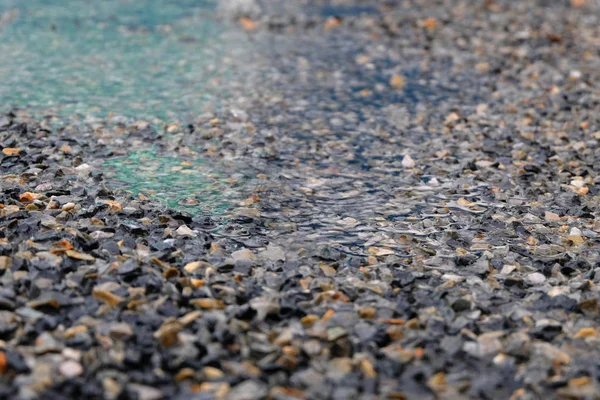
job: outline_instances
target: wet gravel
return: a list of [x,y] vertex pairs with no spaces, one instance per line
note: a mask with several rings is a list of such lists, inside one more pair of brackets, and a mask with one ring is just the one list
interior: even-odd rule
[[[189,121],[154,128],[147,123],[124,118],[90,119],[57,129],[21,110],[0,116],[1,171],[0,220],[0,398],[199,399],[458,399],[598,398],[598,335],[599,179],[595,167],[599,158],[600,11],[596,2],[567,2],[334,2],[233,2],[219,11],[237,25],[229,35],[249,45],[230,49],[233,74],[226,84],[230,94],[219,111],[207,112]],[[166,207],[149,194],[128,192],[106,175],[104,160],[151,144],[160,152],[185,159],[201,157],[255,183],[226,215],[208,217]]]

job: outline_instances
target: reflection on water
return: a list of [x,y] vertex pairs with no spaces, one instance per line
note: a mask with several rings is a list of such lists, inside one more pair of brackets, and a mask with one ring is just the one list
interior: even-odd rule
[[[15,106],[57,116],[56,123],[94,120],[93,116],[119,123],[130,120],[121,116],[152,122],[155,128],[163,129],[167,120],[195,124],[200,115],[222,103],[224,112],[208,113],[224,121],[212,138],[211,127],[185,133],[185,143],[198,155],[214,146],[215,162],[149,150],[138,150],[105,163],[113,185],[165,202],[167,206],[195,213],[220,214],[252,195],[252,177],[243,178],[240,172],[255,169],[271,179],[264,191],[263,215],[280,221],[285,214],[303,236],[321,226],[321,238],[349,236],[346,217],[364,221],[406,214],[407,201],[396,202],[392,188],[416,183],[407,181],[401,158],[410,151],[410,135],[421,141],[423,134],[406,129],[418,111],[427,119],[441,101],[458,93],[458,86],[440,85],[435,70],[446,76],[450,67],[440,63],[423,70],[421,53],[393,53],[366,35],[357,35],[350,30],[328,31],[317,35],[312,31],[281,35],[259,30],[249,34],[240,29],[225,29],[215,16],[215,5],[205,0],[104,0],[98,3],[84,0],[30,0],[26,5],[20,0],[0,0],[0,110]],[[346,17],[376,13],[375,9],[360,6],[344,7],[326,1],[324,6],[311,9],[324,21],[331,15]],[[174,136],[167,133],[155,144],[151,135],[144,139],[145,148],[174,149]],[[224,170],[223,160],[237,165],[238,178],[235,183]],[[307,182],[316,186],[314,194],[307,195]],[[402,85],[390,85],[392,77],[402,78]],[[238,115],[228,119],[227,115],[239,109]]]
[[[214,107],[209,87],[219,86],[221,97],[224,89],[214,81],[226,75],[226,66],[221,61],[224,46],[221,41],[222,28],[214,17],[215,3],[205,0],[104,0],[97,2],[82,0],[35,0],[24,2],[17,0],[0,0],[0,112],[14,107],[28,110],[39,116],[56,116],[51,121],[55,126],[116,116],[117,122],[129,117],[152,122],[159,129],[164,121],[192,120],[204,112],[206,106]],[[161,201],[169,206],[197,213],[221,213],[230,206],[225,198],[231,185],[204,162],[164,156],[153,151],[140,151],[106,162],[107,170],[113,177],[112,184]]]
[[175,115],[198,114],[208,98],[207,83],[224,71],[219,64],[218,24],[210,19],[214,7],[210,2],[194,0],[105,0],[98,2],[79,0],[50,1],[46,0],[0,0],[0,53],[2,57],[0,64],[0,108],[16,107],[33,109],[70,118],[75,113],[105,117],[109,113],[147,119],[154,117],[166,119]]

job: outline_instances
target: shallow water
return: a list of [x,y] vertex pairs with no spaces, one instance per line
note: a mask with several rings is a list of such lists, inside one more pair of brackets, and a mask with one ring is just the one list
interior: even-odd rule
[[[15,108],[26,109],[40,116],[52,116],[51,122],[57,126],[75,122],[90,121],[90,117],[147,120],[159,129],[163,122],[192,120],[207,108],[218,108],[218,100],[211,91],[215,80],[227,77],[227,66],[221,61],[223,45],[221,35],[223,28],[214,16],[215,4],[209,1],[187,0],[153,0],[141,2],[133,0],[110,0],[92,3],[84,0],[70,0],[60,1],[36,0],[25,3],[17,0],[0,0],[0,105],[0,112]],[[108,172],[114,175],[115,185],[137,193],[144,192],[172,207],[182,207],[190,211],[219,213],[230,204],[219,195],[218,170],[197,159],[193,168],[185,168],[183,172],[177,168],[184,160],[166,156],[147,150],[131,152],[127,157],[107,161]],[[225,90],[221,85],[219,95],[224,96]]]
[[[405,184],[399,166],[404,148],[397,146],[388,151],[374,135],[373,126],[391,129],[407,120],[419,106],[432,105],[457,93],[457,88],[440,86],[420,66],[419,57],[403,55],[401,59],[391,57],[385,49],[373,50],[371,40],[358,41],[351,33],[316,35],[308,31],[292,35],[265,34],[252,36],[216,18],[216,5],[209,1],[183,0],[150,0],[142,3],[131,0],[108,0],[97,4],[82,0],[33,0],[26,5],[15,0],[0,0],[0,53],[7,57],[0,65],[0,109],[25,108],[44,116],[51,115],[56,125],[90,120],[89,116],[120,122],[133,118],[150,122],[159,131],[167,122],[190,123],[207,110],[216,116],[232,111],[223,107],[240,107],[260,129],[273,129],[279,160],[268,162],[254,156],[236,157],[225,167],[222,159],[202,159],[201,140],[192,139],[189,146],[195,153],[193,160],[146,142],[143,149],[132,149],[124,156],[109,160],[104,164],[114,186],[156,199],[173,208],[201,214],[223,215],[253,193],[252,177],[244,171],[254,169],[272,178],[263,196],[280,204],[272,212],[269,204],[263,214],[280,220],[285,212],[305,237],[315,230],[334,241],[349,235],[347,226],[339,230],[339,221],[349,217],[363,220],[405,212],[408,204],[390,204],[390,186]],[[325,5],[308,11],[325,19],[330,15],[351,16],[375,13],[375,8]],[[317,197],[305,196],[302,191],[308,180],[323,182]],[[313,159],[312,147],[340,147],[321,161]],[[388,80],[396,73],[407,79],[403,90],[390,89]],[[326,138],[313,135],[312,121],[332,130]],[[366,66],[357,64],[356,57],[368,51],[372,54]],[[336,181],[325,172],[329,168],[342,171]],[[285,105],[270,101],[275,98],[285,99]],[[239,135],[237,146],[244,145],[243,135]],[[295,168],[296,157],[303,167]],[[358,194],[338,197],[356,190]],[[160,142],[170,142],[169,135]]]
[[124,188],[138,195],[157,198],[163,200],[169,208],[183,209],[195,214],[220,214],[226,211],[231,205],[228,194],[235,185],[228,179],[209,166],[204,159],[190,159],[183,162],[181,158],[162,156],[151,150],[133,152],[125,157],[109,160],[106,164],[108,170],[113,172],[112,177]]
[[37,0],[25,2],[14,0],[0,0],[0,14],[4,15],[0,29],[0,53],[3,59],[0,63],[0,108],[5,109],[12,107],[33,109],[71,119],[75,114],[105,117],[110,113],[143,119],[154,118],[167,119],[176,115],[196,114],[211,96],[207,89],[207,82],[225,72],[219,62],[219,24],[207,17],[214,12],[214,5],[206,1],[184,0],[153,0],[141,2],[130,0],[109,0],[93,3],[83,0],[69,0],[59,1]]

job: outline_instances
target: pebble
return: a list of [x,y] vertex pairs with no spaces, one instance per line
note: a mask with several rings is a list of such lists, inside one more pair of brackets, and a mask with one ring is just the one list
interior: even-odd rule
[[529,274],[525,277],[525,282],[526,282],[531,285],[539,285],[545,282],[546,281],[546,277],[542,274],[538,272],[533,273]]
[[416,164],[416,162],[412,159],[410,155],[405,155],[402,161],[402,163],[403,167],[408,168],[414,168]]
[[268,387],[263,383],[252,380],[247,380],[233,387],[226,397],[227,400],[258,400],[263,398],[267,395],[268,391]]
[[115,323],[110,326],[109,330],[110,336],[114,339],[121,340],[126,339],[133,335],[134,332],[130,325],[126,323]]
[[178,236],[189,237],[195,237],[196,235],[190,228],[185,225],[181,225],[175,232]]
[[138,400],[159,400],[164,398],[164,394],[158,389],[148,386],[140,384],[134,383],[127,384],[127,389],[132,392],[136,395]]
[[81,364],[73,360],[69,360],[62,363],[59,368],[60,373],[67,378],[73,378],[83,374],[84,370]]

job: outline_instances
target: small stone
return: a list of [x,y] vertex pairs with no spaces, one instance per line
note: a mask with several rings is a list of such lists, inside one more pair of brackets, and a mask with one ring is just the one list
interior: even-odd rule
[[328,265],[321,265],[320,268],[323,274],[327,277],[334,277],[336,274],[336,270],[332,267]]
[[135,383],[127,383],[127,389],[133,392],[137,395],[137,400],[159,400],[164,399],[163,393],[158,389],[148,386]]
[[396,325],[405,325],[406,323],[407,322],[403,319],[391,318],[382,318],[377,321],[383,324]]
[[[489,63],[485,62],[481,62],[483,63],[478,63],[475,65],[475,69],[480,73],[484,73],[488,72],[490,67]],[[478,112],[481,114],[482,114],[482,112]]]
[[267,296],[262,296],[254,298],[250,302],[250,307],[257,312],[256,319],[261,321],[265,319],[269,315],[273,315],[278,314],[281,308],[278,299]]
[[80,260],[92,262],[96,260],[95,257],[73,250],[68,250],[67,249],[66,254],[68,257]]
[[166,322],[154,333],[154,337],[160,341],[161,346],[166,348],[171,347],[175,345],[179,342],[179,333],[184,325],[178,322]]
[[70,211],[76,208],[76,204],[71,202],[64,204],[61,209],[64,211]]
[[570,356],[565,352],[561,350],[557,347],[549,343],[545,342],[536,342],[531,345],[534,353],[535,354],[542,356],[551,361],[561,364],[570,364],[571,360]]
[[213,267],[210,263],[203,261],[195,261],[193,262],[188,263],[184,266],[184,270],[189,273],[193,273],[198,270],[200,270],[204,271],[208,268]]
[[360,361],[360,368],[362,373],[365,377],[366,378],[371,379],[376,378],[377,374],[372,362],[366,359],[364,359]]
[[0,270],[4,270],[9,269],[12,265],[12,260],[10,257],[6,256],[0,256]]
[[336,340],[341,338],[347,336],[348,332],[343,328],[341,327],[334,327],[327,330],[327,339],[329,342],[336,341]]
[[463,207],[472,207],[476,205],[476,204],[468,200],[463,197],[461,197],[455,202],[459,205]]
[[220,369],[208,366],[202,369],[202,374],[206,379],[211,380],[216,380],[221,379],[226,375]]
[[574,336],[574,338],[583,338],[594,337],[598,336],[598,333],[596,329],[591,327],[586,327],[588,328],[581,328]]
[[182,368],[174,377],[176,382],[181,382],[185,380],[194,378],[195,374],[194,370],[190,368]]
[[478,337],[476,342],[466,342],[463,346],[463,350],[473,356],[480,358],[494,356],[499,353],[502,349],[502,344],[499,339],[503,334],[503,332],[489,332],[483,334]]
[[2,209],[0,209],[0,215],[5,216],[6,216],[19,212],[19,207],[15,205],[10,205],[6,206]]
[[463,282],[467,279],[464,277],[459,275],[453,274],[444,274],[442,277],[443,280],[460,283],[461,282]]
[[116,323],[112,325],[109,329],[109,333],[111,338],[115,339],[120,340],[126,339],[133,335],[134,333],[130,325],[126,323],[122,322],[120,323]]
[[20,201],[23,203],[27,203],[32,202],[40,196],[40,194],[29,192],[23,192],[19,197]]
[[318,315],[312,314],[308,315],[307,315],[301,318],[301,323],[305,326],[311,326],[315,323],[320,319]]
[[191,311],[178,319],[178,321],[182,326],[186,326],[193,322],[202,316],[202,312],[198,311]]
[[87,333],[89,329],[87,326],[83,325],[75,325],[65,330],[63,335],[65,339],[70,339],[76,337],[77,335]]
[[268,392],[268,388],[267,385],[259,381],[251,380],[247,380],[232,388],[230,392],[227,395],[226,400],[259,400],[265,398]]
[[119,212],[123,210],[123,208],[121,204],[115,201],[109,200],[107,200],[103,203],[109,206],[109,210],[114,213]]
[[173,133],[179,131],[180,127],[176,124],[169,124],[168,126],[167,124],[166,131],[169,133]]
[[110,306],[111,307],[115,307],[123,301],[123,298],[119,296],[114,294],[107,290],[99,289],[95,288],[92,293],[94,297],[104,302]]
[[324,28],[327,30],[330,30],[338,27],[342,25],[342,21],[339,17],[333,16],[332,16],[328,18],[327,19],[324,24]]
[[465,298],[459,298],[452,303],[452,308],[457,312],[459,312],[471,309],[471,301]]
[[591,297],[593,298],[586,299],[580,302],[578,306],[580,310],[585,312],[592,313],[598,313],[599,309],[598,304],[598,299],[595,297]]
[[83,374],[84,370],[81,364],[72,360],[68,360],[60,364],[59,370],[62,375],[68,378],[72,378]]
[[202,279],[190,279],[190,281],[191,285],[195,288],[199,288],[204,286],[205,285],[205,281]]
[[187,237],[195,237],[197,236],[189,227],[185,225],[181,225],[175,232],[178,236]]
[[455,112],[451,112],[453,113],[448,114],[445,120],[445,122],[447,125],[451,125],[459,120],[460,120],[460,115]]
[[548,295],[551,297],[557,297],[555,296],[565,295],[569,293],[570,291],[568,286],[556,286],[554,287],[548,291]]
[[81,359],[81,351],[71,348],[64,348],[61,353],[65,358],[70,359],[76,361],[80,361]]
[[90,235],[92,238],[97,240],[110,238],[114,236],[114,233],[101,231],[95,231],[90,234]]
[[268,259],[275,262],[280,261],[285,261],[286,257],[285,252],[282,247],[278,246],[275,245],[270,243],[267,247],[266,251],[265,251],[261,254],[263,255]]
[[248,249],[242,249],[236,251],[231,254],[231,257],[236,261],[244,261],[246,260],[251,261],[255,261],[256,257],[252,251]]
[[225,308],[225,305],[221,300],[208,298],[203,298],[199,299],[194,299],[190,301],[191,304],[197,307],[210,310],[213,309],[221,309]]
[[257,29],[257,25],[254,21],[247,17],[243,17],[239,19],[240,26],[247,31],[251,31]]
[[525,282],[533,286],[541,284],[545,282],[546,281],[546,277],[542,274],[538,272],[533,272],[535,273],[528,274],[525,278]]
[[118,382],[113,379],[109,377],[102,379],[102,385],[105,392],[105,396],[107,397],[107,400],[115,400],[119,395],[122,391],[122,387]]
[[428,386],[433,390],[437,392],[446,390],[447,385],[446,374],[443,372],[439,372],[435,374],[428,380]]
[[372,319],[376,317],[377,313],[375,308],[371,306],[367,306],[359,309],[358,313],[360,317],[360,318],[367,319]]
[[585,241],[585,240],[581,235],[575,234],[571,234],[567,236],[567,239],[571,241],[575,246],[580,245],[584,243]]
[[511,360],[511,357],[503,353],[500,353],[494,357],[493,361],[495,365],[499,365],[499,366],[503,365]]
[[388,248],[370,247],[369,246],[368,251],[369,253],[376,256],[383,256],[390,255],[394,254],[394,250]]
[[583,234],[581,230],[575,227],[571,228],[569,235],[573,235],[582,236]]
[[544,215],[545,220],[549,222],[556,222],[560,221],[560,216],[557,214],[552,212],[546,211]]
[[3,148],[2,151],[2,153],[8,156],[13,156],[17,155],[22,151],[18,148]]
[[404,87],[405,83],[405,79],[403,76],[399,75],[394,75],[390,80],[390,86],[395,89],[398,90],[402,90]]
[[6,354],[4,351],[0,351],[0,374],[4,374],[6,372],[8,363],[7,364],[7,359]]
[[252,208],[247,207],[243,208],[240,208],[235,211],[235,213],[237,216],[255,219],[260,217],[260,210],[256,208]]
[[60,309],[60,304],[56,297],[53,295],[46,295],[34,300],[27,302],[27,306],[33,309],[36,309],[44,307],[51,307],[56,309]]
[[88,175],[93,169],[91,166],[85,163],[84,163],[74,168],[78,174],[84,175]]
[[574,378],[570,380],[569,379],[568,385],[571,386],[575,387],[579,387],[587,385],[591,383],[591,378],[588,376],[581,376],[583,377]]
[[438,25],[438,22],[436,18],[432,17],[429,17],[421,21],[421,26],[431,32],[435,31]]
[[43,332],[43,333],[39,335],[35,341],[35,350],[36,354],[43,354],[51,352],[61,352],[64,346],[56,340],[51,334],[47,332]]
[[402,161],[402,166],[405,168],[414,168],[416,164],[416,163],[412,158],[410,155],[405,155]]

